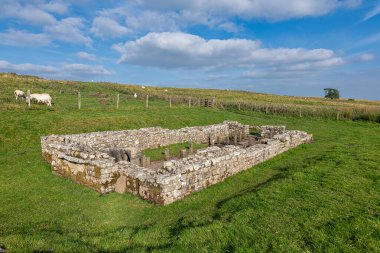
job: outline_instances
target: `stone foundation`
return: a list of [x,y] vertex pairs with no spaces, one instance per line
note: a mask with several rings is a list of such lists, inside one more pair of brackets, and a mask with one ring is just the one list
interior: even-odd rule
[[[134,130],[103,132],[69,135],[54,135],[41,137],[42,152],[45,160],[51,163],[53,173],[66,177],[85,185],[103,194],[115,191],[120,193],[128,192],[153,202],[161,204],[168,204],[223,180],[228,177],[273,157],[289,149],[312,140],[312,135],[299,131],[287,131],[284,126],[263,126],[254,128],[260,132],[262,136],[251,136],[249,131],[252,127],[235,122],[227,121],[220,124],[195,127],[188,127],[175,130],[165,129],[158,127]],[[208,143],[209,147],[184,155],[185,151],[181,152],[183,158],[173,158],[151,166],[149,159],[141,155],[143,150],[183,142]]]

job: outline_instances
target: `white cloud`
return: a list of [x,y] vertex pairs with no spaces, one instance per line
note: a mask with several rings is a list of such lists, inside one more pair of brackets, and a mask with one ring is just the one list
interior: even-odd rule
[[135,31],[143,32],[148,31],[155,31],[159,32],[166,31],[176,31],[180,29],[177,24],[178,20],[178,14],[174,13],[161,13],[154,11],[144,11],[136,15],[127,15],[126,22],[127,26]]
[[46,46],[50,44],[51,43],[51,39],[47,35],[42,33],[36,34],[21,30],[14,30],[10,29],[5,33],[0,33],[0,44],[13,46],[28,47],[33,47]]
[[0,18],[15,18],[23,20],[31,24],[36,25],[44,25],[53,24],[56,20],[54,16],[43,10],[33,5],[21,5],[16,2],[6,1],[0,5]]
[[57,67],[45,65],[41,65],[28,63],[20,64],[13,64],[7,61],[0,60],[0,69],[3,71],[19,72],[24,73],[36,73],[51,74],[56,73],[60,70]]
[[144,8],[150,9],[154,8],[159,10],[168,11],[179,11],[187,10],[193,12],[211,13],[211,15],[222,16],[237,16],[245,19],[262,18],[274,21],[292,18],[298,18],[308,16],[319,16],[327,14],[339,8],[352,8],[361,4],[362,0],[237,0],[233,1],[227,0],[203,0],[183,1],[161,0],[157,0],[153,2],[148,0],[135,0],[135,2]]
[[60,14],[64,14],[68,11],[69,7],[67,3],[55,1],[50,1],[46,3],[40,5],[42,9],[46,10],[46,11]]
[[152,1],[144,0],[135,0],[124,3],[118,7],[114,8],[103,9],[97,12],[97,17],[94,19],[91,31],[96,35],[103,38],[112,37],[119,37],[127,35],[140,35],[150,32],[168,32],[179,31],[195,25],[203,25],[208,27],[226,31],[232,33],[239,33],[243,28],[238,26],[231,20],[236,17],[248,20],[257,19],[263,19],[273,21],[277,21],[295,18],[300,18],[308,16],[321,16],[332,12],[340,8],[352,8],[360,5],[362,0],[237,0],[233,1],[229,0],[203,0],[183,1],[161,0]]
[[217,27],[218,29],[226,31],[232,33],[236,33],[240,31],[241,29],[242,31],[242,29],[232,22],[226,22],[219,24]]
[[262,47],[260,41],[241,39],[230,39],[222,40],[216,39],[210,40],[206,40],[198,36],[185,33],[174,32],[172,33],[151,33],[134,41],[130,41],[123,44],[117,44],[112,47],[121,53],[120,63],[125,63],[142,66],[148,66],[171,69],[179,68],[188,69],[196,69],[201,68],[205,69],[226,68],[259,69],[265,68],[280,69],[285,69],[288,71],[316,71],[340,65],[344,63],[343,59],[336,56],[332,50],[324,49],[282,48],[272,49]]
[[92,27],[90,31],[97,36],[102,38],[106,38],[109,37],[114,38],[123,36],[127,35],[131,33],[131,30],[121,25],[116,21],[110,18],[106,17],[97,17],[93,20],[92,25]]
[[101,65],[95,65],[77,64],[62,64],[62,70],[67,72],[73,75],[78,75],[76,74],[83,75],[110,75],[114,72],[107,69]]
[[[44,32],[43,34],[35,34],[24,32],[26,39],[20,39],[21,42],[35,39],[34,40],[38,43],[34,44],[43,46],[49,44],[50,41],[60,41],[75,44],[83,44],[90,46],[92,42],[91,38],[85,35],[84,28],[84,19],[80,18],[69,17],[58,20],[51,14],[48,12],[63,14],[67,12],[68,8],[68,4],[62,1],[48,1],[44,0],[26,1],[17,1],[3,0],[4,1],[0,6],[0,18],[12,18],[20,20],[26,25],[35,25],[40,26]],[[8,40],[10,41],[13,37],[18,36],[22,33],[14,33],[8,34]],[[16,40],[15,44],[20,44]]]
[[15,64],[8,62],[9,61],[0,60],[0,71],[5,71],[37,75],[56,77],[75,77],[88,76],[95,75],[93,76],[106,75],[110,75],[114,73],[113,71],[107,69],[101,65],[92,65],[69,63],[61,63],[57,65],[42,65],[29,63]]
[[84,26],[84,20],[81,18],[77,18],[69,17],[55,22],[54,24],[50,25],[44,27],[44,30],[52,39],[61,41],[74,44],[84,44],[90,46],[92,42],[92,39],[84,34],[82,30]]
[[82,52],[78,52],[76,55],[79,59],[91,61],[96,61],[97,59],[96,55],[81,51]]
[[360,55],[359,58],[360,61],[364,62],[373,61],[371,60],[375,59],[375,55],[370,53],[364,53]]

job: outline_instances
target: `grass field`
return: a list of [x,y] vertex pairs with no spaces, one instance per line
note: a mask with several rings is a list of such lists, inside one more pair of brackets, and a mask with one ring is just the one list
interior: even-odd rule
[[[133,90],[129,89],[122,93],[116,85],[62,83],[12,78],[0,78],[0,248],[10,252],[130,252],[322,252],[379,252],[380,245],[380,123],[343,121],[277,115],[251,111],[229,111],[195,107],[188,109],[185,105],[169,107],[166,101],[153,99],[146,110],[144,100],[132,99]],[[304,130],[314,135],[315,142],[298,147],[200,192],[167,206],[154,205],[129,194],[113,193],[101,196],[88,188],[51,174],[50,167],[41,157],[40,136],[50,134],[65,134],[107,130],[116,130],[155,126],[171,128],[219,123],[225,120],[234,120],[253,125],[284,124],[290,129]],[[17,88],[51,93],[55,103],[51,109],[41,105],[33,105],[30,110],[22,103],[15,101],[12,93]],[[80,89],[83,95],[81,111],[76,109],[75,89]],[[115,109],[115,96],[105,96],[121,92],[120,110]]]
[[[173,158],[174,157],[179,157],[180,155],[180,151],[186,149],[184,150],[189,150],[190,146],[190,143],[186,142],[182,143],[179,143],[166,146],[163,146],[159,148],[149,149],[144,150],[143,153],[145,156],[149,157],[151,161],[157,161],[161,160],[161,161],[165,159],[165,157],[164,152],[166,148],[169,152],[169,157]],[[193,143],[193,151],[195,151],[202,148],[208,147],[208,145],[207,144]]]

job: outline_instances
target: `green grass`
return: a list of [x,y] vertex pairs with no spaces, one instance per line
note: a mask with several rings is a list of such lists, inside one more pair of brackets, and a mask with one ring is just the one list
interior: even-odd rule
[[[114,91],[107,86],[82,84],[82,111],[76,109],[75,96],[71,92],[72,86],[65,84],[0,79],[0,247],[12,252],[42,251],[67,252],[227,252],[375,252],[380,249],[380,125],[376,123],[344,121],[280,116],[250,111],[228,111],[180,106],[169,108],[166,102],[152,99],[149,110],[145,108],[144,100],[122,99],[119,111],[114,108]],[[50,134],[64,134],[158,126],[172,128],[219,123],[225,120],[234,120],[253,125],[278,124],[312,133],[315,139],[313,143],[300,146],[211,187],[167,206],[154,205],[129,194],[112,193],[101,197],[95,191],[66,179],[51,174],[50,166],[41,158],[40,136]],[[28,110],[24,104],[15,102],[11,92],[17,87],[51,92],[55,103],[51,109],[41,105],[34,105]],[[97,92],[111,94],[108,103],[100,103],[99,97],[83,95]]]
[[[143,154],[148,157],[150,157],[150,161],[155,161],[164,160],[164,150],[167,149],[169,150],[169,156],[172,157],[179,157],[180,151],[184,149],[188,149],[190,148],[190,144],[189,142],[185,142],[183,143],[179,143],[152,149],[147,149],[143,151]],[[193,150],[195,151],[199,149],[204,148],[208,146],[207,144],[193,143]]]

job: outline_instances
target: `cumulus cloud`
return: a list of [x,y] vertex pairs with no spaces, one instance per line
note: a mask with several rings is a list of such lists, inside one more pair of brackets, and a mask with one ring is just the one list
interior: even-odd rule
[[332,50],[324,49],[282,48],[278,48],[274,49],[262,47],[261,41],[242,39],[229,39],[221,40],[217,39],[207,40],[195,35],[177,32],[169,33],[150,33],[136,40],[114,45],[113,48],[122,54],[121,55],[119,62],[142,66],[148,66],[171,69],[179,68],[186,69],[197,69],[201,68],[205,69],[228,68],[259,69],[264,68],[285,69],[288,71],[315,71],[332,67],[343,64],[344,60],[336,55]]
[[111,37],[114,38],[124,36],[130,34],[132,31],[128,28],[121,25],[116,21],[108,17],[106,17],[100,16],[102,17],[97,17],[93,20],[92,25],[92,27],[90,31],[97,36],[103,38]]
[[23,20],[28,22],[34,25],[45,25],[52,24],[57,21],[54,16],[40,8],[34,5],[22,5],[16,2],[6,1],[0,5],[0,18],[15,18]]
[[76,55],[79,59],[91,61],[96,61],[97,59],[96,55],[81,51],[82,52],[78,52]]
[[10,29],[5,33],[0,33],[0,44],[4,45],[15,46],[25,47],[26,46],[32,47],[45,46],[49,45],[51,43],[51,39],[46,34],[40,33],[36,34],[21,30],[16,30]]
[[234,18],[239,18],[247,20],[260,19],[275,21],[279,21],[294,18],[300,18],[310,16],[321,16],[332,12],[340,8],[351,8],[359,6],[362,0],[237,0],[233,1],[227,0],[205,0],[183,1],[161,0],[152,1],[144,0],[133,0],[114,8],[103,9],[97,12],[97,17],[94,19],[91,31],[96,35],[103,38],[114,37],[118,37],[128,35],[140,35],[150,32],[168,32],[179,31],[195,25],[203,25],[208,27],[226,31],[232,33],[237,33],[241,31],[243,27],[240,27],[230,20]]
[[[11,18],[19,20],[28,25],[33,25],[40,26],[44,33],[42,34],[33,34],[24,31],[25,39],[20,38],[20,42],[13,40],[17,46],[25,41],[35,41],[35,46],[39,45],[41,46],[48,45],[52,41],[60,41],[75,44],[83,44],[90,46],[92,42],[91,38],[85,35],[84,28],[84,19],[80,18],[69,17],[59,20],[49,12],[63,14],[68,10],[68,4],[60,1],[47,1],[43,0],[29,1],[16,1],[4,0],[0,6],[0,18]],[[13,41],[11,39],[21,35],[21,32],[13,32],[15,31],[2,35],[6,37],[7,41]]]
[[16,64],[8,62],[9,61],[0,60],[0,71],[13,72],[27,74],[33,74],[46,76],[59,77],[66,77],[89,76],[110,75],[114,73],[113,71],[107,69],[101,65],[92,65],[69,63],[62,63],[55,65],[43,65],[28,63]]

